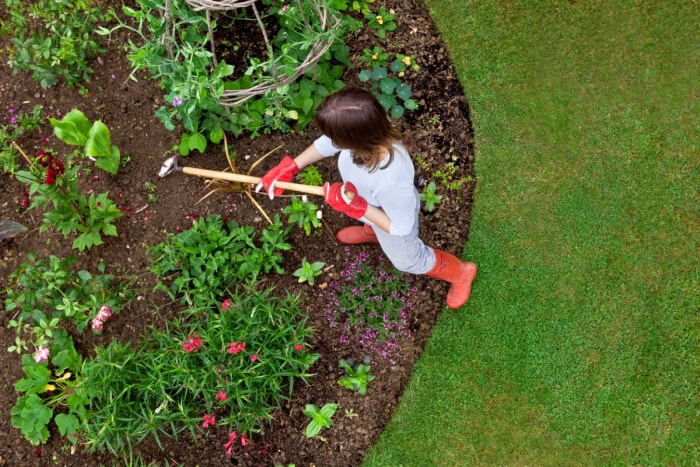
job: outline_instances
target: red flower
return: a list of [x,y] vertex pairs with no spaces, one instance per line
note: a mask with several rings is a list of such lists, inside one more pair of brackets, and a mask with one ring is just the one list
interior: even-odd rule
[[251,354],[251,358],[250,356],[252,362],[256,362],[258,360],[259,356],[258,354],[253,354],[252,356]]
[[295,351],[299,351],[303,350],[303,346],[301,344],[297,343],[294,344],[294,349]]
[[233,342],[228,344],[228,347],[227,352],[234,355],[244,350],[245,350],[245,342]]
[[220,400],[222,403],[227,401],[227,396],[226,392],[222,391],[221,391],[216,394],[215,399]]
[[224,444],[224,448],[227,448],[226,453],[227,455],[231,455],[233,451],[233,443],[235,442],[236,436],[237,435],[236,431],[232,431],[234,432],[229,433],[229,440],[228,442]]
[[225,299],[222,303],[221,308],[222,312],[226,312],[232,305],[232,303],[230,299]]
[[196,333],[192,336],[188,337],[187,341],[182,343],[182,349],[186,352],[191,353],[196,352],[200,347],[201,349],[204,345],[201,339]]
[[203,421],[202,426],[205,428],[209,428],[210,426],[214,426],[216,422],[215,417],[214,415],[204,414],[202,417]]
[[241,436],[241,444],[242,446],[246,446],[248,443],[247,438],[247,434],[246,436],[245,434]]

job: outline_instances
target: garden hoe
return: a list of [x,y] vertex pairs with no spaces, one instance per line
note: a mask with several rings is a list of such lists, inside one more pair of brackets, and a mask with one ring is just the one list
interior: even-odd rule
[[[159,172],[159,177],[163,178],[173,172],[180,172],[191,175],[217,180],[223,180],[256,185],[262,180],[258,177],[236,173],[218,171],[189,167],[182,167],[178,165],[177,155],[166,160],[162,165]],[[320,196],[324,196],[324,192],[323,187],[278,181],[275,185],[275,187],[297,192]]]

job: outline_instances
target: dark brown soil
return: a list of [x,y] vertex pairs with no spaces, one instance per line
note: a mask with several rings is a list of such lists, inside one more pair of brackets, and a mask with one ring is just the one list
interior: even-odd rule
[[[78,255],[78,267],[94,271],[98,262],[103,260],[111,271],[127,276],[141,275],[135,292],[146,300],[134,301],[113,320],[103,335],[74,335],[79,351],[90,356],[94,345],[108,343],[110,339],[137,340],[144,327],[152,323],[146,310],[159,305],[151,291],[156,279],[148,271],[147,247],[164,241],[166,233],[190,227],[191,217],[218,213],[237,222],[263,228],[261,216],[243,194],[215,194],[197,205],[206,190],[204,179],[177,173],[159,180],[157,170],[179,140],[179,133],[167,131],[153,113],[164,101],[157,83],[140,76],[138,83],[128,79],[131,69],[119,46],[128,36],[118,35],[94,64],[96,71],[85,95],[59,85],[44,91],[26,73],[12,74],[2,57],[0,103],[3,113],[9,107],[26,112],[39,103],[47,116],[58,117],[77,107],[92,120],[100,119],[109,127],[114,144],[133,161],[116,176],[101,175],[99,182],[84,176],[82,190],[108,191],[130,214],[118,220],[119,238],[110,238],[107,244]],[[447,285],[425,277],[414,277],[419,291],[411,311],[412,338],[404,341],[395,363],[373,357],[371,374],[376,375],[364,397],[339,386],[339,358],[363,359],[362,353],[350,345],[342,346],[323,315],[324,297],[321,289],[302,286],[290,275],[266,277],[267,284],[306,293],[304,305],[316,330],[315,349],[322,356],[311,370],[316,375],[308,385],[296,384],[292,400],[284,405],[261,435],[254,436],[251,444],[228,457],[222,445],[228,440],[224,428],[211,430],[197,442],[185,434],[178,440],[166,440],[163,451],[150,439],[140,444],[135,451],[147,465],[219,466],[226,465],[250,466],[294,463],[298,466],[356,466],[383,429],[397,405],[415,363],[438,315],[443,311]],[[425,169],[416,164],[417,177],[428,182],[435,171],[444,170],[447,162],[454,161],[458,169],[453,178],[473,177],[473,144],[468,105],[448,55],[421,0],[389,0],[383,3],[396,11],[398,29],[381,42],[370,29],[346,40],[354,56],[377,43],[385,49],[414,56],[422,69],[407,79],[420,103],[420,110],[407,114],[399,123],[409,151],[424,161]],[[109,454],[90,454],[79,448],[72,451],[54,428],[47,444],[35,449],[10,425],[10,410],[18,398],[13,384],[23,376],[17,354],[0,351],[4,380],[0,395],[0,466],[83,466],[112,465],[117,461]],[[0,219],[14,220],[29,227],[28,232],[1,243],[0,292],[5,286],[7,277],[34,251],[40,258],[72,256],[71,241],[50,230],[40,235],[41,213],[22,208],[22,184],[0,174]],[[435,212],[422,214],[421,236],[428,244],[460,255],[468,233],[474,180],[455,190],[439,189],[444,197]],[[332,281],[343,264],[345,249],[334,240],[333,232],[354,222],[324,207],[324,235],[311,241],[298,228],[292,235],[293,250],[284,257],[287,272],[295,270],[304,258],[333,265],[316,283]],[[246,137],[229,142],[243,173],[258,157],[280,145],[284,146],[253,173],[259,176],[285,154],[296,155],[319,134],[314,127],[301,134],[271,134],[252,140]],[[303,432],[309,420],[301,413],[306,403],[321,405],[332,401],[340,405],[333,428],[322,431],[323,438],[306,439]],[[29,134],[19,143],[31,154],[46,146],[66,151],[47,123],[40,133]],[[222,148],[211,146],[207,153],[180,160],[187,165],[217,170],[227,167]],[[0,349],[14,344],[14,331],[6,328],[10,315],[4,312],[4,296],[0,296]],[[289,200],[258,198],[268,212],[281,210]],[[319,166],[325,180],[338,180],[333,160]],[[156,185],[157,202],[150,201],[146,182]],[[374,255],[382,255],[378,248],[356,246]],[[351,84],[358,70],[349,70],[346,81]],[[104,1],[118,9],[122,1]],[[7,37],[0,37],[0,45],[7,46]],[[346,417],[345,410],[352,411],[357,417]],[[41,142],[42,136],[49,136],[49,143]]]

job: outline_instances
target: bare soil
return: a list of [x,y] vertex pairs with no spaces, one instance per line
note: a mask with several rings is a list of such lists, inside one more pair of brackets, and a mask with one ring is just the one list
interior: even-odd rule
[[[0,99],[3,116],[8,108],[27,113],[34,105],[43,105],[44,116],[59,117],[77,107],[92,120],[101,119],[111,131],[113,143],[133,161],[113,177],[100,170],[99,180],[83,176],[80,189],[109,193],[128,213],[117,222],[119,236],[81,254],[71,248],[72,239],[50,230],[40,235],[41,213],[22,208],[22,184],[0,173],[0,219],[14,220],[30,227],[26,233],[1,243],[0,292],[5,288],[7,276],[25,261],[29,252],[36,252],[39,258],[78,256],[77,268],[95,271],[100,260],[108,264],[108,272],[125,277],[139,276],[135,293],[145,299],[134,301],[110,322],[102,335],[85,334],[73,336],[80,351],[88,357],[96,344],[106,344],[112,339],[136,341],[146,326],[154,323],[148,310],[161,305],[162,297],[151,292],[156,280],[148,271],[147,247],[163,242],[167,233],[190,227],[192,217],[216,214],[261,229],[265,221],[243,194],[214,194],[201,203],[197,203],[206,192],[205,179],[175,173],[161,180],[156,173],[179,139],[179,133],[167,131],[153,113],[164,101],[157,83],[139,75],[139,81],[127,79],[132,70],[120,47],[130,37],[126,33],[115,36],[94,64],[95,73],[84,95],[60,85],[44,91],[27,73],[12,74],[2,57]],[[165,441],[163,451],[151,439],[139,444],[135,452],[148,465],[221,466],[266,466],[293,463],[299,466],[357,466],[380,434],[400,400],[411,371],[438,316],[443,312],[447,284],[424,277],[413,278],[419,291],[411,311],[412,337],[402,342],[401,353],[394,363],[373,357],[371,374],[376,375],[364,397],[337,384],[343,373],[338,367],[339,358],[362,359],[363,354],[349,345],[342,346],[323,315],[324,296],[320,288],[299,284],[291,274],[305,258],[332,266],[319,278],[317,285],[335,279],[347,254],[334,238],[335,231],[354,222],[324,206],[324,228],[321,237],[308,237],[298,228],[292,234],[293,249],[285,256],[286,275],[272,275],[264,279],[273,287],[304,292],[304,306],[316,331],[314,351],[322,356],[311,369],[315,376],[308,385],[296,384],[292,400],[284,404],[264,432],[253,437],[252,443],[227,457],[223,445],[227,440],[225,429],[216,427],[195,441],[188,435]],[[425,169],[416,163],[416,183],[426,183],[449,162],[456,163],[455,181],[475,174],[469,107],[446,50],[421,0],[388,0],[382,3],[396,12],[398,29],[380,41],[370,28],[346,39],[354,57],[376,44],[392,52],[412,55],[422,69],[407,78],[421,107],[398,121],[410,153],[424,161]],[[0,466],[75,466],[122,465],[110,454],[89,453],[83,448],[72,449],[53,427],[47,444],[34,448],[10,425],[10,410],[18,398],[13,386],[23,375],[17,354],[0,351],[4,383],[0,389]],[[421,213],[421,234],[427,244],[459,255],[467,239],[475,179],[451,191],[437,183],[444,198],[433,213]],[[282,144],[252,175],[260,176],[285,154],[297,155],[320,133],[311,126],[303,133],[265,135],[255,139],[229,137],[230,146],[243,173],[257,158]],[[301,412],[307,402],[320,406],[330,401],[341,405],[332,428],[322,431],[322,438],[307,439],[303,432],[309,420]],[[19,143],[30,155],[47,146],[62,151],[70,150],[54,136],[48,121],[40,133],[29,134]],[[227,165],[222,147],[211,146],[206,153],[180,160],[185,165],[222,171]],[[0,349],[14,344],[14,331],[6,328],[10,315],[4,312],[4,296],[0,295]],[[279,212],[289,200],[258,197],[268,213]],[[325,180],[339,180],[333,159],[318,166]],[[352,252],[364,250],[376,256],[383,255],[377,247],[357,246]],[[156,185],[157,202],[149,201],[147,183]],[[359,69],[350,69],[345,82],[352,85]],[[119,11],[121,0],[104,1]],[[0,37],[0,46],[7,46],[8,37]],[[345,417],[345,410],[352,411],[357,417]]]

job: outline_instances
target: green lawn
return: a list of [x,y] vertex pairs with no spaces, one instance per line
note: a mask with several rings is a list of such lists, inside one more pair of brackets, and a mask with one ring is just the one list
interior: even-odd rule
[[700,3],[688,1],[563,1],[427,0],[433,16],[451,53],[470,104],[475,131],[478,181],[470,237],[463,255],[480,266],[471,301],[460,310],[444,312],[412,377],[399,409],[365,462],[369,466],[538,465],[700,465],[700,277],[698,241],[700,234]]

